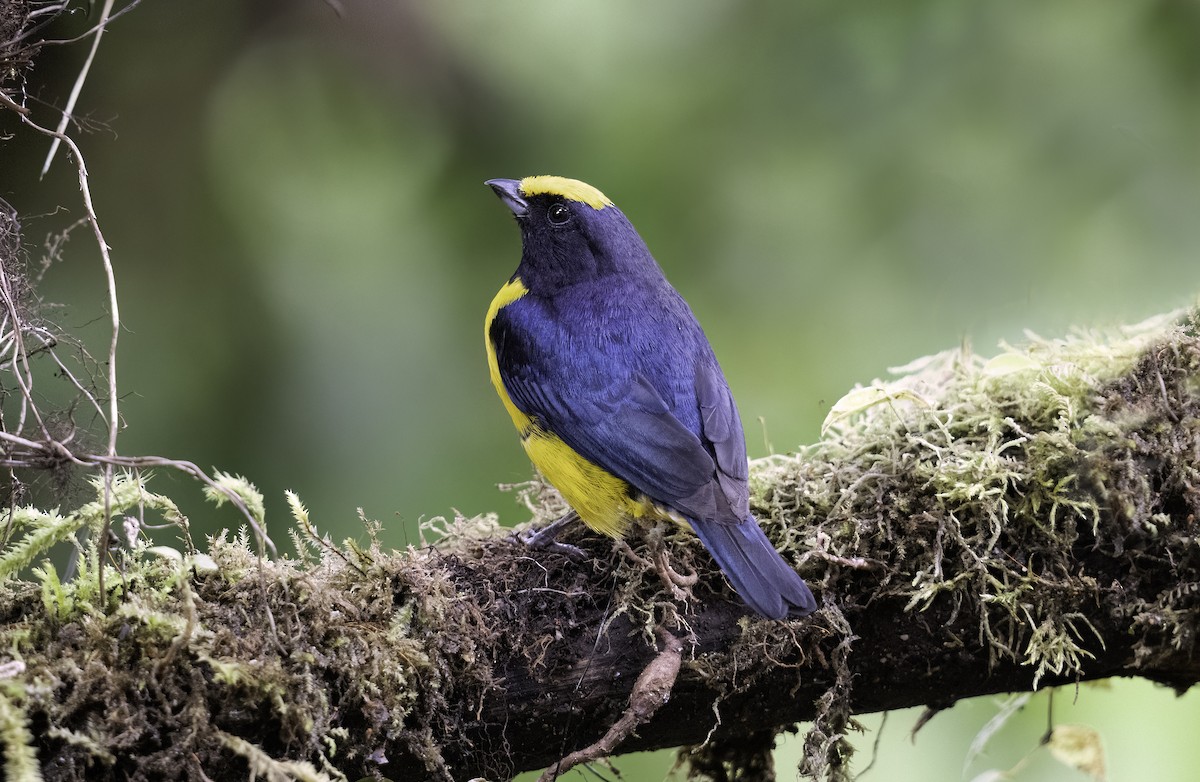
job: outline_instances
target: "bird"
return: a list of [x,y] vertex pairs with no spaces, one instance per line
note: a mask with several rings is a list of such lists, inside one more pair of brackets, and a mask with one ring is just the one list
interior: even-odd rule
[[691,527],[745,604],[760,616],[778,620],[807,616],[818,607],[808,585],[774,548],[749,509],[748,462],[742,425],[731,391],[708,340],[688,304],[670,284],[633,224],[600,190],[580,180],[542,174],[521,179],[491,179],[486,182],[516,218],[523,244],[518,268],[493,298],[483,323],[490,378],[531,462],[573,509],[560,523],[578,518],[595,531],[617,539],[633,520],[671,520]]

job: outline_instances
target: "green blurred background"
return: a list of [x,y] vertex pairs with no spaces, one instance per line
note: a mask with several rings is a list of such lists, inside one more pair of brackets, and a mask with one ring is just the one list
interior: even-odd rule
[[[828,406],[850,387],[920,355],[968,341],[986,354],[1002,339],[1131,321],[1194,302],[1200,287],[1200,6],[1191,0],[871,3],[678,0],[671,2],[395,2],[346,0],[341,19],[319,0],[147,2],[112,25],[77,110],[97,209],[114,254],[124,323],[119,362],[127,454],[163,454],[247,475],[265,492],[277,534],[288,523],[282,490],[298,490],[318,525],[338,537],[362,534],[355,508],[385,523],[385,544],[405,546],[423,516],[498,510],[507,523],[525,518],[497,483],[525,480],[531,471],[487,378],[480,326],[487,304],[519,259],[518,232],[482,180],[554,172],[595,183],[628,214],[706,327],[739,401],[752,457],[812,442]],[[1134,681],[1109,688],[1065,691],[1055,703],[1055,719],[1094,723],[1108,743],[1111,779],[1197,779],[1199,701]],[[916,712],[891,715],[870,780],[955,780],[1011,765],[1035,744],[1046,724],[1044,695],[1015,719],[986,757],[962,769],[971,738],[996,710],[993,698],[959,704],[908,741]],[[73,171],[64,158],[39,182],[45,141],[25,133],[0,146],[0,194],[23,212],[30,249],[81,214]],[[78,231],[41,288],[60,322],[104,347],[106,317],[99,260],[87,237]],[[34,96],[60,105],[87,46],[44,51],[29,85]],[[195,485],[161,476],[201,531],[238,523],[235,515],[206,508]],[[616,761],[626,780],[661,779],[672,759],[663,753]],[[1016,777],[1024,781],[1084,779],[1040,755]],[[798,739],[780,751],[780,779],[793,777]],[[63,26],[79,33],[90,23],[81,12]],[[866,735],[856,765],[866,765],[874,736]]]

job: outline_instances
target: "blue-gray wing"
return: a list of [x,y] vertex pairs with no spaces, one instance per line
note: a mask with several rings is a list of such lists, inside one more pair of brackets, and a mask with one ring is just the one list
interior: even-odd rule
[[699,356],[666,350],[652,362],[638,362],[618,351],[573,351],[560,348],[560,340],[539,340],[503,309],[493,323],[491,335],[503,383],[515,405],[585,458],[627,482],[652,499],[694,519],[727,522],[739,522],[748,516],[747,462],[740,421],[725,379],[706,344]]

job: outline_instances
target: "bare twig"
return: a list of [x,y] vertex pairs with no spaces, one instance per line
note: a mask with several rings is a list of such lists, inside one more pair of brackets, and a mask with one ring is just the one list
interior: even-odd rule
[[637,680],[631,693],[629,706],[603,737],[591,745],[568,755],[544,771],[537,782],[553,782],[563,773],[580,764],[597,760],[609,756],[640,725],[646,722],[668,701],[681,666],[683,645],[680,640],[665,630],[660,629],[659,634],[664,646],[663,650],[644,668]]
[[[52,131],[36,123],[27,116],[21,116],[22,122],[41,133],[54,137],[56,141],[67,145],[75,161],[79,184],[88,224],[92,227],[101,256],[108,290],[111,324],[107,374],[108,386],[108,427],[107,456],[110,460],[116,457],[117,436],[119,431],[119,417],[116,356],[120,327],[120,319],[115,276],[109,248],[101,229],[92,198],[85,160],[75,141],[63,132],[75,94],[74,93],[59,129]],[[112,464],[105,462],[103,468],[105,491],[104,498],[106,523],[100,528],[98,549],[99,567],[99,594],[104,595],[104,569],[102,565],[108,550],[108,537],[107,533],[111,499]],[[111,9],[112,0],[106,0],[102,14],[106,19]],[[92,51],[93,56],[102,33],[103,27],[99,27]],[[92,60],[89,55],[81,80]],[[81,81],[76,84],[77,89],[81,88]],[[47,440],[53,439],[45,432]],[[57,144],[51,150],[52,156]]]
[[[41,171],[41,176],[45,176],[57,151],[60,142],[65,136],[65,131],[94,59],[111,14],[113,4],[113,0],[105,0],[94,34],[92,46],[86,59],[77,77],[64,109],[51,146]],[[82,166],[82,158],[77,158],[80,162]]]
[[84,455],[78,458],[78,463],[86,465],[103,465],[110,469],[115,467],[138,470],[159,467],[174,469],[189,475],[227,498],[230,502],[244,517],[255,535],[261,553],[264,548],[274,556],[277,552],[276,546],[239,495],[217,482],[193,462],[157,456],[140,456],[136,457],[120,456]]
[[[85,160],[76,142],[64,130],[107,23],[112,17],[113,0],[106,0],[95,28],[92,49],[76,82],[59,127],[53,131],[35,122],[21,106],[0,92],[0,103],[17,112],[22,122],[37,132],[53,138],[55,142],[45,164],[48,168],[58,144],[65,144],[75,162],[85,213],[83,220],[91,227],[100,253],[106,279],[111,327],[107,363],[107,412],[54,351],[54,337],[39,327],[25,324],[7,271],[0,268],[0,295],[3,299],[3,318],[12,336],[10,346],[0,340],[1,360],[8,353],[21,394],[20,418],[14,431],[0,431],[0,441],[19,447],[24,453],[10,452],[0,459],[0,465],[12,467],[65,463],[102,468],[104,478],[106,519],[109,515],[110,489],[114,468],[139,469],[158,466],[178,470],[195,478],[227,498],[244,517],[256,536],[260,552],[276,553],[276,548],[258,521],[239,496],[216,481],[192,462],[156,456],[128,457],[118,455],[117,442],[120,426],[119,399],[117,376],[117,351],[121,324],[114,265],[93,202]],[[66,446],[65,438],[53,436],[33,400],[33,378],[24,339],[27,332],[34,335],[41,343],[38,350],[47,349],[62,374],[94,408],[108,429],[104,454],[76,453]],[[33,416],[43,439],[35,440],[23,435],[26,414]],[[106,523],[100,534],[98,550],[101,561],[106,557],[108,542]]]

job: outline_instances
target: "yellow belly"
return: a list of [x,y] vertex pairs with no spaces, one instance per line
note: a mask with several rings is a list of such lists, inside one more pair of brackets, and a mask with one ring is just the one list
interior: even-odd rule
[[560,493],[587,525],[598,532],[614,537],[622,536],[631,517],[642,517],[653,510],[651,503],[631,488],[628,483],[581,456],[558,437],[535,427],[521,442],[533,464]]
[[521,436],[522,444],[532,463],[561,494],[587,525],[598,532],[615,537],[623,533],[631,517],[657,515],[655,506],[646,498],[633,491],[628,483],[581,456],[554,434],[544,430],[514,404],[503,384],[494,347],[490,337],[491,324],[499,310],[529,292],[519,278],[515,277],[500,289],[490,306],[485,322],[485,340],[491,380],[504,406]]

